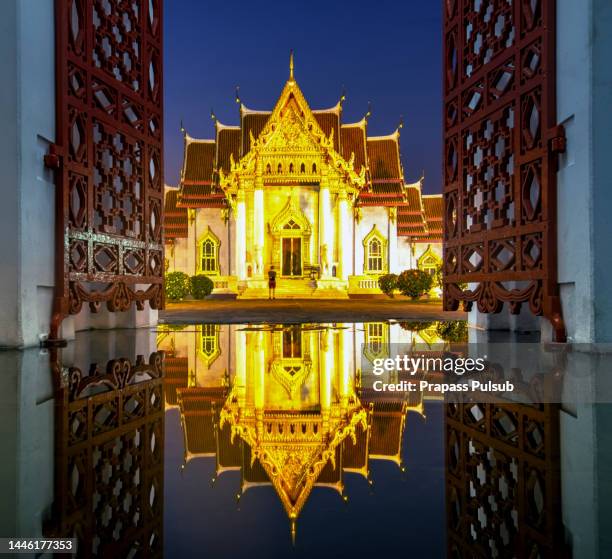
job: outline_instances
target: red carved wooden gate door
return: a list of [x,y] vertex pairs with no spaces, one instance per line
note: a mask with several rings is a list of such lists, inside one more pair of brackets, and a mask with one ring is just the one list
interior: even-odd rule
[[55,0],[56,34],[56,79],[57,141],[45,162],[57,170],[57,198],[56,301],[51,336],[56,337],[62,319],[68,314],[77,314],[85,301],[95,313],[103,302],[110,311],[126,311],[134,304],[141,310],[148,299],[152,308],[163,307],[163,250],[162,67],[162,0]]
[[556,124],[555,87],[555,0],[444,0],[445,67],[444,162],[445,239],[444,262],[444,310],[457,310],[460,301],[468,311],[476,300],[479,312],[496,313],[508,302],[511,313],[518,314],[524,302],[534,314],[546,316],[552,323],[558,340],[565,336],[558,294],[556,248],[556,156],[564,147],[563,131]]

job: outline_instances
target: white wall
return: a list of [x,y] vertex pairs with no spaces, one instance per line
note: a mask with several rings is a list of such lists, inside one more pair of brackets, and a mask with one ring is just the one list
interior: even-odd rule
[[590,30],[592,15],[588,6],[592,0],[578,3],[571,0],[558,0],[557,12],[557,122],[564,124],[567,138],[567,151],[560,159],[558,179],[558,272],[561,291],[563,313],[570,341],[585,342],[593,340],[595,335],[593,320],[593,292],[592,261],[595,256],[590,229],[592,198],[591,186],[592,178],[589,162],[591,155],[591,99],[590,75],[591,71]]
[[179,271],[192,275],[188,263],[188,238],[174,238],[172,244],[167,242],[165,245],[165,258],[169,261],[168,272]]
[[3,448],[3,456],[0,465],[0,537],[42,537],[43,520],[50,510],[54,493],[54,405],[49,360],[48,356],[37,349],[29,349],[25,351],[12,351],[0,352],[0,438]]
[[[364,250],[363,241],[370,232],[375,224],[378,230],[388,242],[388,224],[389,222],[388,209],[384,207],[367,206],[362,208],[362,215],[360,221],[356,226],[355,241],[355,275],[360,275],[364,274]],[[393,228],[397,225],[392,224]]]
[[206,234],[209,227],[214,234],[220,241],[219,253],[220,275],[225,276],[229,275],[230,265],[230,246],[229,230],[227,225],[221,215],[221,210],[218,208],[204,208],[196,210],[196,219],[191,227],[195,241],[195,247],[196,255],[194,258],[194,267],[188,271],[189,275],[193,275],[197,273],[197,260],[199,252],[199,242]]
[[43,167],[43,157],[55,136],[54,57],[54,21],[52,0],[6,0],[2,5],[2,17],[0,21],[0,73],[2,80],[0,91],[0,120],[2,127],[0,138],[0,185],[2,197],[0,208],[0,259],[2,271],[0,297],[0,345],[14,347],[38,345],[39,334],[48,332],[53,289],[54,253],[54,196],[53,175]]

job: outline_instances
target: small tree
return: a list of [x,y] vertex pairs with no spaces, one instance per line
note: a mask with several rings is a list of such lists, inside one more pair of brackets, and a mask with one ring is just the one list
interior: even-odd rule
[[382,275],[378,279],[378,285],[382,292],[393,299],[393,292],[397,287],[397,283],[398,275],[391,273]]
[[452,343],[464,343],[468,341],[468,332],[467,321],[459,320],[453,321],[442,321],[437,324],[436,329],[438,336],[444,341]]
[[433,278],[429,273],[416,269],[404,270],[398,277],[397,282],[397,287],[402,294],[415,300],[431,290]]
[[214,283],[208,276],[200,274],[191,277],[191,292],[194,298],[199,300],[203,299],[212,293],[214,287]]
[[165,292],[167,300],[174,301],[181,300],[190,293],[190,282],[189,277],[186,273],[177,271],[166,274],[165,279]]
[[431,322],[417,321],[406,321],[400,323],[400,327],[404,330],[414,332],[419,332],[428,328],[432,324]]

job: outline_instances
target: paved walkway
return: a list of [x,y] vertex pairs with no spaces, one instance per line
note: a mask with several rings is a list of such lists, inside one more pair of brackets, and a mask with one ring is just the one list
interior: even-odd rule
[[447,320],[468,319],[465,312],[443,312],[439,302],[414,302],[399,299],[327,300],[240,300],[214,299],[205,301],[187,301],[179,303],[167,303],[167,310],[160,312],[160,319],[167,323],[191,324],[196,323],[256,323],[260,322],[289,323],[322,322],[355,322],[385,320]]

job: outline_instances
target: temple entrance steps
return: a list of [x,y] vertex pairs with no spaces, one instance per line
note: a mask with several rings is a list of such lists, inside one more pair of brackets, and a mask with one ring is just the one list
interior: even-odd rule
[[[346,288],[340,289],[308,279],[300,278],[293,279],[285,278],[281,278],[277,280],[277,286],[275,292],[275,297],[279,299],[346,299],[348,296]],[[238,295],[237,299],[267,299],[269,295],[267,280],[247,280],[247,285]]]

